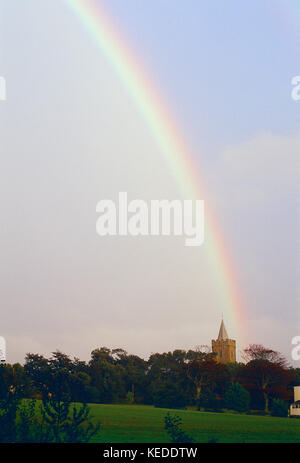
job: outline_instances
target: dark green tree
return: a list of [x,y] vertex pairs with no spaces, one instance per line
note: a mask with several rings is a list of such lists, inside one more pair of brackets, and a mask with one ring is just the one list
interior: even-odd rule
[[123,377],[126,393],[127,391],[126,397],[128,397],[130,393],[131,403],[138,402],[144,402],[147,395],[147,383],[146,378],[147,366],[147,362],[139,357],[135,355],[128,355],[127,352],[121,349],[114,349],[112,352],[114,356],[116,364],[121,366],[124,370],[124,379]]
[[42,415],[41,425],[40,442],[73,443],[82,443],[89,442],[93,436],[100,430],[100,423],[95,424],[91,422],[90,410],[86,403],[79,406],[75,404],[71,404],[69,401],[61,402],[55,399],[50,398],[44,401],[41,407],[41,417]]
[[206,388],[202,390],[198,403],[198,410],[202,407],[210,411],[220,411],[223,407],[223,401],[219,398],[218,397],[216,393],[209,388]]
[[242,385],[238,383],[233,383],[227,391],[225,395],[225,405],[228,409],[237,411],[241,413],[249,411],[250,398],[250,394]]
[[192,381],[188,377],[186,373],[187,352],[183,350],[176,350],[174,351],[161,354],[157,353],[150,356],[148,363],[148,369],[146,377],[147,379],[149,392],[152,397],[152,404],[155,395],[162,384],[173,384],[181,393],[185,398],[185,404],[193,403],[194,399],[194,386]]
[[170,382],[166,382],[164,383],[160,383],[154,393],[153,402],[154,406],[160,408],[185,408],[186,404],[186,399],[184,395],[177,385]]
[[13,392],[7,392],[0,400],[0,443],[11,443],[16,442],[17,438],[16,420],[17,412],[20,401],[19,397]]
[[183,430],[181,426],[182,426],[182,420],[179,416],[175,415],[171,416],[168,412],[164,419],[165,427],[165,429],[167,433],[170,437],[172,443],[193,443],[194,439]]
[[280,399],[273,399],[271,407],[271,415],[275,417],[287,417],[288,415],[288,405],[284,400]]
[[0,442],[7,443],[21,442],[19,443],[42,442],[56,443],[69,442],[81,443],[89,442],[92,437],[100,428],[100,423],[93,423],[90,414],[90,410],[86,404],[76,405],[69,402],[61,402],[53,398],[45,399],[40,407],[40,415],[38,412],[38,407],[35,399],[24,402],[14,393],[8,393],[5,399],[0,399]]
[[125,374],[125,370],[121,365],[117,364],[112,354],[112,351],[104,347],[91,352],[91,360],[89,363],[89,373],[91,377],[91,386],[97,389],[98,396],[101,403],[112,403],[123,399],[124,400],[126,396],[126,391],[124,382]]

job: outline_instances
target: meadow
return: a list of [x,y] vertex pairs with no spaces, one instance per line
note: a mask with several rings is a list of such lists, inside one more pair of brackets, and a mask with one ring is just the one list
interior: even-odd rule
[[171,410],[139,405],[112,405],[90,404],[91,416],[101,421],[101,431],[92,438],[92,442],[119,443],[166,443],[171,441],[164,429],[164,417],[168,411],[181,417],[183,421],[183,429],[195,439],[197,443],[204,443],[216,438],[221,443],[268,443],[272,442],[295,443],[300,443],[300,420],[294,419],[224,413],[200,412],[193,410]]

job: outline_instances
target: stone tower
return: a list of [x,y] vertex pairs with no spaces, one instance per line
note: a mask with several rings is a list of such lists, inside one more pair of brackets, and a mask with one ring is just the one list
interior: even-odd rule
[[236,362],[236,344],[235,340],[229,339],[223,320],[222,320],[217,340],[212,340],[212,351],[216,354],[216,358],[217,362],[224,363],[223,364]]

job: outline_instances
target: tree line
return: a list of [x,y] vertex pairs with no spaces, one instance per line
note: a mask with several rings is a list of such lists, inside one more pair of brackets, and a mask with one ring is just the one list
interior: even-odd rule
[[124,349],[110,349],[103,347],[93,350],[88,362],[69,356],[59,351],[54,352],[50,358],[37,354],[27,353],[24,364],[4,364],[0,366],[0,400],[9,392],[17,391],[19,397],[44,400],[54,397],[59,402],[148,404],[166,408],[184,408],[188,406],[196,406],[201,409],[218,411],[227,408],[239,411],[257,410],[268,413],[272,405],[279,399],[286,404],[293,400],[293,385],[300,385],[300,369],[290,367],[280,353],[260,345],[250,345],[244,352],[244,363],[221,364],[216,362],[215,355],[206,348],[200,348],[193,350],[176,350],[164,353],[155,353],[145,360],[136,355],[128,354]]

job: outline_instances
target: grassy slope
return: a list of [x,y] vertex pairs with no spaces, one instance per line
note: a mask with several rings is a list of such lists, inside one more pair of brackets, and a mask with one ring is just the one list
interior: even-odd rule
[[176,410],[158,409],[148,406],[110,405],[101,405],[91,404],[91,413],[94,417],[101,420],[102,429],[98,435],[94,437],[93,442],[120,443],[140,442],[153,443],[165,443],[170,441],[164,430],[164,417],[168,411],[179,416],[183,419],[183,428],[199,442],[206,442],[215,437],[221,442],[300,442],[300,420],[284,418],[278,418],[259,416],[238,415],[226,413],[208,413],[189,410]]

